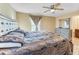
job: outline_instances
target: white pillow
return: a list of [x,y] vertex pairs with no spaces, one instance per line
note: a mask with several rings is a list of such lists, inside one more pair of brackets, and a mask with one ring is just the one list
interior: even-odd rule
[[17,42],[0,42],[0,48],[18,48],[22,46],[22,44]]

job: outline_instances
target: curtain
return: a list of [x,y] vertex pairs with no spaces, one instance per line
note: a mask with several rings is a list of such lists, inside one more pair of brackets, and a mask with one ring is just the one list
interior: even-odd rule
[[43,16],[36,16],[30,15],[33,21],[36,26],[36,31],[38,31],[38,24],[40,20],[42,17]]

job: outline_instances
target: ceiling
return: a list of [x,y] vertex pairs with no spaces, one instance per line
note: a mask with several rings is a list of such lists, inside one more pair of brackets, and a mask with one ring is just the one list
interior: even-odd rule
[[79,10],[79,3],[60,3],[62,4],[58,7],[64,8],[64,10],[62,11],[59,10],[54,13],[50,12],[50,11],[46,13],[44,13],[45,10],[49,10],[45,8],[42,7],[44,6],[48,6],[48,7],[54,3],[12,3],[10,4],[16,11],[20,12],[27,13],[34,15],[38,15],[49,16],[56,16],[54,17],[59,16],[69,13],[74,12]]

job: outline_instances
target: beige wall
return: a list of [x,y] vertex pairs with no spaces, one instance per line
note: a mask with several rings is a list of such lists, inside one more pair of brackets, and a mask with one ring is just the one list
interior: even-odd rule
[[9,17],[13,19],[16,19],[16,13],[14,9],[7,3],[0,3],[0,13],[1,13],[8,16]]
[[[73,12],[72,13],[69,13],[59,17],[56,17],[56,28],[59,27],[59,19],[66,19],[66,18],[70,18],[70,28],[72,29],[72,26],[74,26],[77,27],[73,24],[77,22],[74,22],[74,20],[76,21],[76,20],[75,20],[76,18],[79,18],[77,17],[79,15],[79,11]],[[72,18],[75,18],[75,19]],[[77,20],[77,21],[79,21]]]
[[[30,21],[31,17],[27,14],[17,12],[16,14],[16,18],[19,26],[20,28],[26,31],[31,31],[31,22]],[[55,25],[56,21],[55,23],[55,17],[49,17],[43,16],[41,20],[39,25],[40,29],[40,31],[47,31],[45,32],[50,31],[54,31],[56,24]]]
[[72,30],[73,34],[72,34],[74,37],[75,29],[79,29],[79,15],[77,15],[72,17],[71,18],[71,25],[70,26]]
[[55,30],[56,26],[56,21],[55,17],[45,17],[47,16],[43,17],[42,18],[40,22],[40,31],[49,32],[53,32]]
[[22,13],[17,12],[16,15],[17,22],[20,28],[24,30],[25,31],[31,31],[31,22],[30,21],[31,17],[30,19],[29,15]]
[[74,38],[75,29],[79,29],[79,11],[77,11],[75,12],[61,16],[56,18],[56,27],[60,26],[59,25],[59,24],[58,20],[61,19],[70,18],[70,28],[72,31],[72,40],[74,40],[75,36]]

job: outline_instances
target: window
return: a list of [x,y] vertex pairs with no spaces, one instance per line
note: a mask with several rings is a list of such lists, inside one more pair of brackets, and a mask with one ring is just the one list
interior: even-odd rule
[[70,24],[70,19],[69,21],[68,19],[64,21],[64,26],[65,28],[69,28]]
[[32,19],[31,21],[31,31],[36,31],[36,26],[33,21]]

